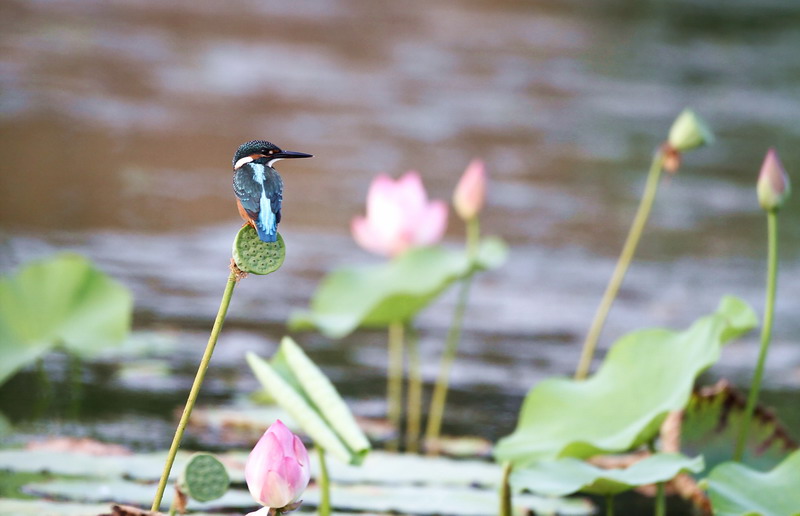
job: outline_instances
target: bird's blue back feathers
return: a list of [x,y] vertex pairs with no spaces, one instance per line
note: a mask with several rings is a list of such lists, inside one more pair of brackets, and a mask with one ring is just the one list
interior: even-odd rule
[[256,161],[244,165],[234,172],[234,190],[243,207],[254,224],[260,239],[265,242],[275,242],[277,238],[277,224],[280,223],[283,185],[280,177],[276,171],[264,163]]

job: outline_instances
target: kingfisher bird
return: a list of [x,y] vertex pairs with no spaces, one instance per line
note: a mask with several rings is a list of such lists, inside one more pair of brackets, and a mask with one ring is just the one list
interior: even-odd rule
[[300,152],[284,151],[272,143],[262,140],[254,140],[243,144],[238,148],[233,158],[233,188],[236,195],[239,214],[246,223],[254,226],[260,239],[265,242],[275,242],[277,238],[277,226],[281,219],[281,208],[283,193],[283,183],[281,177],[273,167],[276,162],[284,159],[307,158],[313,155]]

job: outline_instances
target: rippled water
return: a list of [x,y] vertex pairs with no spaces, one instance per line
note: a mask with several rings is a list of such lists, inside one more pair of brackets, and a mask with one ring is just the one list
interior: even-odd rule
[[[495,438],[511,431],[522,394],[541,377],[573,371],[581,344],[637,204],[652,150],[662,141],[673,118],[686,104],[695,107],[718,133],[716,145],[687,155],[680,174],[664,179],[648,230],[605,331],[602,346],[631,329],[655,325],[681,327],[714,308],[725,292],[742,296],[760,310],[764,275],[764,218],[755,201],[754,181],[767,146],[776,145],[790,173],[800,180],[800,88],[800,6],[791,0],[747,1],[456,2],[276,1],[9,0],[0,5],[0,209],[3,269],[66,247],[85,253],[135,291],[137,330],[172,330],[179,344],[171,363],[178,373],[150,394],[144,381],[129,384],[97,374],[92,377],[116,403],[95,401],[91,419],[71,430],[152,446],[164,445],[171,431],[171,408],[180,404],[225,283],[231,240],[239,225],[231,190],[230,156],[240,142],[264,137],[287,149],[314,153],[315,159],[280,165],[286,185],[282,230],[290,257],[279,274],[246,280],[236,292],[206,395],[223,401],[255,387],[242,361],[246,348],[269,354],[282,334],[288,314],[306,306],[319,278],[336,266],[376,260],[357,248],[349,236],[349,219],[362,211],[369,180],[378,173],[420,170],[433,197],[448,199],[460,173],[473,156],[486,159],[493,183],[482,229],[512,244],[511,260],[502,270],[483,275],[474,290],[460,359],[455,369],[449,430]],[[775,342],[768,365],[767,386],[796,401],[800,377],[800,227],[797,201],[782,214],[782,258]],[[364,415],[382,413],[384,334],[364,332],[337,343],[309,334],[298,337]],[[432,380],[454,301],[449,294],[420,317],[425,377]],[[714,373],[745,382],[756,358],[755,336],[730,346]],[[7,385],[2,408],[20,421],[32,416],[12,401],[28,385],[24,379]],[[458,246],[464,230],[453,218],[446,242]],[[788,419],[797,421],[797,404],[788,403]],[[141,433],[128,437],[123,428],[139,428]]]

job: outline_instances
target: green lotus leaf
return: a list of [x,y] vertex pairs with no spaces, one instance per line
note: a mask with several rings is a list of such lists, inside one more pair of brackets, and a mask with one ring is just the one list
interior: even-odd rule
[[313,297],[309,311],[294,314],[290,321],[290,327],[295,330],[315,328],[330,338],[341,338],[359,327],[384,327],[393,322],[410,320],[455,281],[475,271],[499,267],[506,259],[507,247],[501,239],[488,238],[482,241],[476,259],[471,261],[465,251],[448,250],[438,246],[413,249],[384,264],[339,269],[326,277]]
[[789,455],[785,460],[772,470],[767,472],[756,471],[740,463],[734,462],[723,463],[713,469],[707,479],[709,497],[716,516],[800,516],[800,449]]
[[349,409],[332,384],[323,373],[291,338],[285,337],[278,352],[269,363],[252,353],[248,353],[247,358],[248,363],[258,379],[269,393],[295,420],[314,441],[316,445],[321,447],[344,462],[356,464],[360,463],[370,450],[370,444],[357,424]]
[[17,371],[54,347],[62,347],[70,352],[83,356],[96,354],[104,348],[122,343],[130,331],[132,307],[132,296],[127,288],[97,269],[85,258],[78,255],[65,253],[51,258],[30,263],[13,275],[0,278],[0,385]]
[[700,319],[684,332],[655,329],[642,330],[626,335],[613,345],[598,372],[586,381],[558,378],[543,381],[528,393],[522,407],[517,427],[511,435],[500,440],[495,449],[495,457],[499,462],[512,461],[517,467],[539,460],[561,457],[585,458],[597,454],[627,451],[653,439],[668,412],[683,408],[689,399],[696,376],[719,359],[722,344],[756,326],[755,312],[738,298],[725,297],[716,312]]
[[691,458],[678,454],[654,454],[626,468],[616,469],[602,469],[581,460],[570,457],[540,461],[513,472],[510,481],[513,489],[517,491],[528,490],[541,495],[564,496],[579,492],[602,495],[615,495],[639,486],[668,481],[683,472],[699,473],[704,468],[703,457]]

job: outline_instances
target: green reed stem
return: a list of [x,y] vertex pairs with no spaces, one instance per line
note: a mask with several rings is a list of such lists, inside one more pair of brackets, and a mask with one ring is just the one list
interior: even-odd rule
[[328,470],[326,462],[326,453],[324,449],[320,447],[317,447],[319,462],[319,467],[320,475],[319,477],[320,501],[318,508],[318,512],[320,516],[330,516],[331,512],[330,495],[330,484]]
[[172,466],[186,427],[200,390],[203,381],[229,306],[233,291],[237,283],[235,273],[231,271],[211,333],[192,386],[170,448],[167,457],[163,472],[152,504],[151,511],[158,511],[162,500]]
[[511,516],[512,512],[512,494],[509,480],[513,468],[511,462],[507,462],[503,465],[502,476],[499,491],[500,503],[499,512],[499,516]]
[[[460,289],[451,325],[446,338],[445,348],[440,363],[439,371],[432,395],[425,435],[425,444],[429,455],[438,455],[440,449],[439,440],[449,386],[450,372],[456,356],[458,347],[473,274],[471,273],[461,281]],[[467,251],[470,261],[473,261],[477,254],[479,239],[479,223],[477,217],[467,221]]]
[[778,254],[778,215],[777,210],[770,210],[767,215],[768,227],[768,263],[764,321],[762,327],[760,349],[745,408],[744,416],[735,447],[734,460],[741,461],[743,456],[752,419],[758,399],[766,359],[770,343],[774,317],[774,310],[777,282]]
[[614,271],[597,310],[586,338],[575,375],[575,379],[584,379],[588,374],[598,340],[612,305],[616,297],[632,259],[650,214],[658,187],[665,157],[659,148],[654,155],[648,175],[644,193]]
[[403,375],[404,328],[403,323],[397,321],[390,324],[388,330],[388,340],[389,354],[387,395],[388,417],[390,424],[396,432],[397,436],[388,441],[386,446],[389,451],[397,451],[399,447],[400,424],[402,415]]
[[421,364],[418,339],[411,328],[408,328],[409,337],[407,341],[409,368],[407,407],[406,436],[406,451],[410,453],[417,453],[418,451],[421,423],[421,413],[423,389],[423,382],[421,370]]

